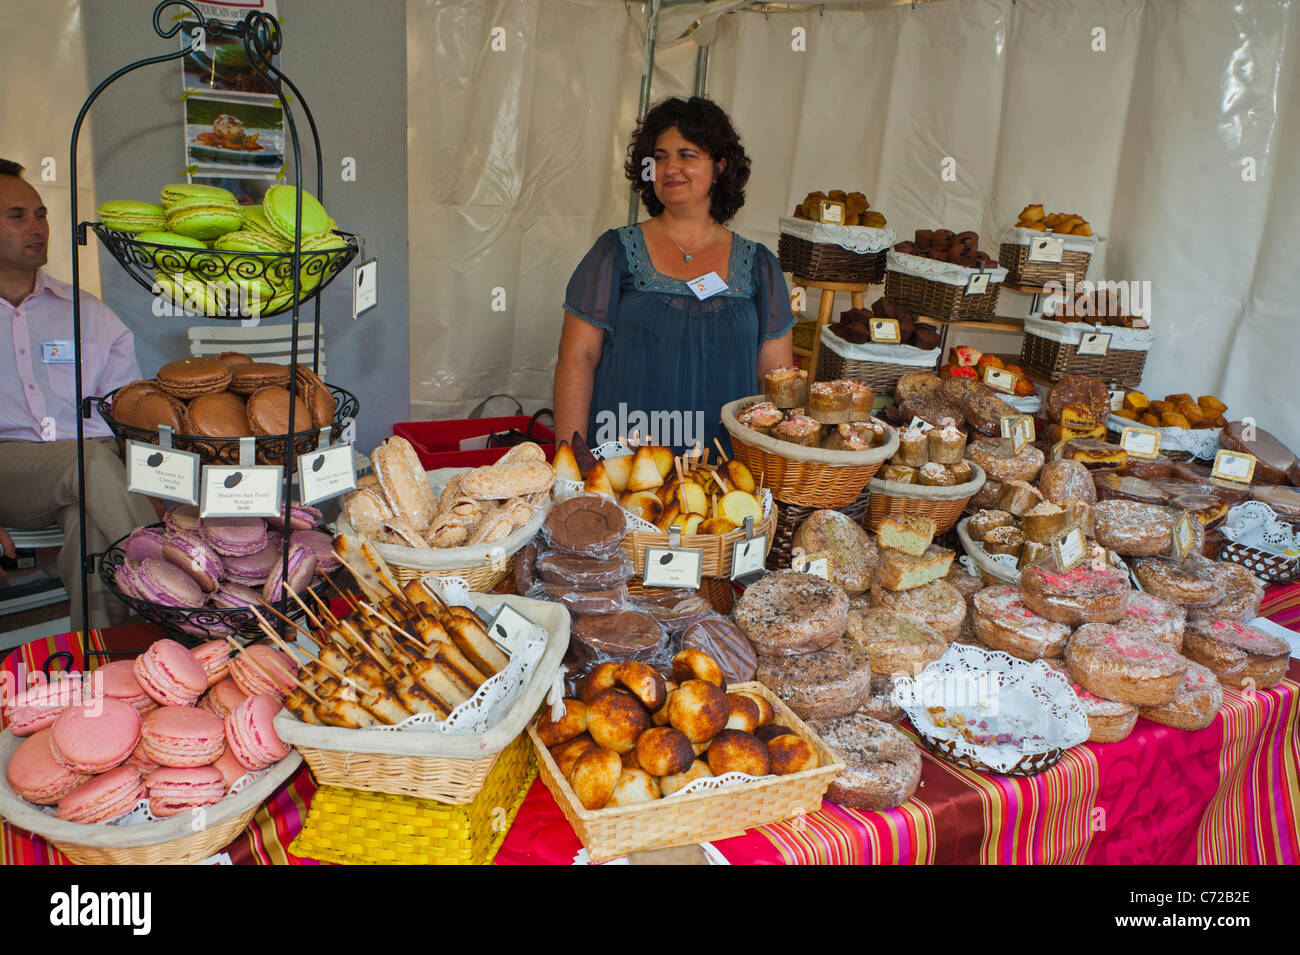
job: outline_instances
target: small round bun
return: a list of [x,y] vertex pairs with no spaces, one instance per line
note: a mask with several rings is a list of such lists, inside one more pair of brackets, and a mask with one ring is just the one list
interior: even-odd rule
[[787,733],[772,738],[766,741],[770,764],[771,772],[777,775],[785,775],[817,768],[820,763],[816,750],[810,742],[792,733]]
[[672,795],[691,783],[699,779],[712,777],[714,775],[703,761],[695,760],[685,772],[661,778],[659,784],[662,795],[666,797]]
[[573,790],[584,807],[589,810],[601,809],[608,803],[624,770],[620,755],[612,750],[597,747],[589,751],[579,758],[573,768],[571,783]]
[[724,728],[738,730],[752,734],[760,727],[761,714],[757,705],[751,697],[736,693],[728,693],[727,697],[730,709],[730,713]]
[[621,755],[622,763],[625,770],[632,769],[642,769],[637,756],[636,750],[634,747]]
[[782,735],[792,735],[793,731],[789,728],[778,724],[770,723],[759,727],[755,734],[759,739],[766,743]]
[[723,729],[710,743],[707,755],[708,765],[714,775],[722,775],[729,772],[739,772],[758,777],[770,774],[770,760],[766,745],[753,734],[736,730]]
[[660,788],[654,777],[643,769],[625,767],[606,806],[608,808],[631,805],[654,801],[661,798]]
[[571,780],[573,769],[578,759],[587,752],[598,747],[588,733],[553,748],[550,751],[565,779]]
[[703,681],[691,679],[686,681],[674,692],[668,705],[670,725],[682,732],[692,743],[705,743],[724,729],[730,714],[730,706],[725,693],[715,685]]
[[669,724],[669,709],[672,696],[678,688],[677,684],[671,681],[666,681],[665,685],[666,689],[665,703],[652,714],[652,723],[656,726],[665,726]]
[[698,649],[684,649],[673,658],[672,667],[672,678],[679,683],[688,680],[700,680],[721,688],[725,687],[725,678],[719,665],[712,657]]
[[637,661],[628,661],[619,665],[615,675],[617,682],[627,689],[652,713],[660,709],[667,701],[667,691],[665,681],[657,670],[645,663]]
[[686,771],[694,760],[695,753],[692,744],[683,733],[670,727],[655,727],[644,732],[638,739],[635,749],[636,757],[641,768],[658,777],[674,775]]
[[587,728],[596,744],[620,754],[634,748],[638,737],[650,726],[650,715],[636,697],[624,690],[615,688],[603,691],[595,696],[587,707]]
[[596,695],[617,685],[617,673],[621,664],[614,662],[605,662],[592,669],[584,679],[581,690],[582,702],[589,704]]
[[564,699],[565,712],[558,720],[552,721],[549,706],[537,722],[536,730],[544,745],[550,748],[571,740],[586,732],[587,728],[587,707],[582,701],[574,699]]
[[770,724],[775,717],[775,711],[772,704],[766,698],[751,690],[736,690],[736,694],[745,696],[752,700],[758,708],[760,716],[758,725],[761,727]]

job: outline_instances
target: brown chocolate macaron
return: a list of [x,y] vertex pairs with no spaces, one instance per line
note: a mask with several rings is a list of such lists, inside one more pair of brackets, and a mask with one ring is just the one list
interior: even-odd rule
[[194,399],[186,410],[183,423],[184,433],[193,436],[229,438],[253,436],[246,412],[246,399],[239,395],[227,391],[214,394],[204,395]]
[[257,436],[283,435],[288,431],[290,399],[294,402],[294,427],[296,432],[311,431],[311,411],[303,401],[284,387],[268,387],[258,390],[249,396],[246,408],[247,421],[252,433]]
[[240,365],[254,363],[254,359],[246,354],[232,351],[228,351],[216,354],[215,358],[224,362],[232,369]]
[[169,425],[176,433],[182,433],[182,425],[186,407],[183,403],[168,395],[161,392],[142,395],[134,407],[131,420],[123,422],[135,427],[154,431],[161,425]]
[[171,362],[161,367],[156,376],[157,386],[172,397],[186,400],[204,394],[220,392],[226,389],[231,379],[230,370],[226,363],[216,358],[190,357]]
[[132,382],[119,388],[114,392],[110,408],[110,412],[117,421],[129,424],[133,423],[138,402],[145,395],[162,393],[153,380],[141,380]]
[[333,424],[336,405],[334,397],[322,379],[309,367],[298,365],[297,370],[297,393],[311,410],[313,426],[317,428],[329,427]]
[[289,371],[287,366],[271,363],[250,363],[237,366],[231,369],[230,391],[248,396],[261,389],[270,387],[285,388],[289,385]]

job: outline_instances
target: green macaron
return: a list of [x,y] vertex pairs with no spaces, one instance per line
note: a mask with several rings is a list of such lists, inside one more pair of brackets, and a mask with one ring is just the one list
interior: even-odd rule
[[238,202],[233,193],[223,188],[203,184],[179,183],[164,186],[160,194],[161,202],[165,210],[169,212],[179,204],[198,202],[206,204],[236,206]]
[[[253,256],[223,255],[224,271],[228,279],[257,293],[264,298],[269,298],[275,293],[275,289],[267,274],[274,276],[277,259],[269,256]],[[282,245],[277,239],[274,244],[267,241],[259,234],[243,230],[223,234],[213,242],[213,249],[224,252],[282,253]]]
[[346,238],[331,232],[327,232],[322,234],[308,237],[302,241],[303,263],[300,270],[300,286],[304,293],[313,289],[320,283],[324,275],[332,271],[331,267],[338,254],[328,254],[345,252],[349,247]]
[[161,205],[135,200],[110,200],[101,204],[97,211],[99,221],[107,228],[116,231],[134,234],[154,230],[163,230],[165,226],[165,211]]
[[[150,265],[163,271],[179,273],[190,269],[193,253],[186,251],[191,249],[206,250],[207,246],[203,242],[191,237],[167,231],[157,231],[151,230],[135,235],[135,241],[142,246],[141,253]],[[169,248],[148,248],[154,246],[161,246]]]
[[[262,210],[269,225],[275,233],[292,242],[295,237],[295,220],[297,200],[300,190],[292,186],[284,185],[271,187],[264,196]],[[309,193],[302,191],[301,233],[304,238],[326,232],[330,229],[331,219],[319,201]]]
[[208,316],[225,314],[229,298],[222,289],[180,273],[171,273],[159,270],[154,277],[156,292],[172,302],[177,308],[194,313]]
[[287,251],[292,248],[293,242],[277,234],[268,221],[260,206],[246,206],[241,208],[244,213],[244,224],[239,232],[248,236],[254,236],[268,246],[267,251]]
[[243,214],[238,206],[230,207],[222,205],[197,204],[175,207],[168,211],[167,226],[170,231],[201,240],[211,240],[233,231],[240,229],[243,224]]

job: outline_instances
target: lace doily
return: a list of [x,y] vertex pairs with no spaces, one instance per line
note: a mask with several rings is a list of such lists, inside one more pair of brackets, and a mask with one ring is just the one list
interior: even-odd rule
[[[952,644],[941,658],[929,664],[918,677],[898,676],[890,699],[905,711],[917,732],[931,740],[949,743],[957,755],[974,759],[997,772],[1009,772],[1027,755],[1068,748],[1088,740],[1090,730],[1086,712],[1066,676],[1040,661],[1026,662],[999,651],[987,651],[970,645]],[[973,742],[953,724],[962,719],[972,733],[997,742]]]
[[855,360],[881,362],[912,367],[932,369],[937,365],[941,349],[921,349],[913,346],[900,344],[865,343],[861,344],[851,343],[836,335],[827,324],[821,330],[822,345],[842,357]]
[[1010,227],[1003,231],[999,239],[1000,243],[1016,245],[1028,245],[1032,239],[1045,237],[1049,235],[1063,239],[1063,249],[1069,251],[1093,253],[1098,243],[1106,240],[1103,236],[1095,235],[1091,236],[1061,235],[1024,228]]
[[890,250],[887,254],[886,265],[888,270],[946,284],[966,286],[971,276],[983,271],[990,274],[989,284],[998,284],[1006,281],[1008,270],[1000,266],[984,270],[963,267],[940,261]]
[[1064,322],[1028,316],[1025,320],[1025,333],[1056,342],[1077,346],[1082,340],[1084,335],[1095,332],[1110,335],[1109,350],[1118,350],[1148,352],[1155,342],[1155,333],[1150,329],[1140,329],[1079,322]]
[[[1213,460],[1220,446],[1219,439],[1222,429],[1186,429],[1170,427],[1152,428],[1161,433],[1161,451],[1182,450],[1201,460]],[[1124,427],[1139,426],[1138,422],[1111,415],[1107,420],[1106,427],[1111,431],[1122,433]]]
[[1222,535],[1237,544],[1281,556],[1294,557],[1300,556],[1300,539],[1290,524],[1278,518],[1271,507],[1259,501],[1246,501],[1231,508],[1221,529]]
[[896,237],[894,230],[888,227],[846,226],[828,224],[792,217],[782,217],[779,221],[779,231],[784,234],[822,244],[832,244],[856,253],[869,253],[887,250],[894,244]]

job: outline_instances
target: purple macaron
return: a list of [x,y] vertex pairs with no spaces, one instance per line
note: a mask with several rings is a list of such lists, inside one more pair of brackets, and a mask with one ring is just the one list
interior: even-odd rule
[[140,527],[131,533],[126,539],[123,545],[124,554],[127,559],[138,563],[146,559],[163,559],[162,550],[166,535],[165,531],[158,527]]
[[205,602],[205,595],[193,578],[186,572],[169,561],[147,559],[134,568],[132,583],[140,598],[149,602],[171,607],[200,608]]
[[261,591],[241,584],[232,582],[228,579],[208,598],[212,607],[223,609],[238,609],[261,604],[262,596]]
[[254,554],[266,548],[268,541],[266,521],[261,518],[220,518],[202,520],[202,530],[204,539],[222,556],[245,556]]
[[169,534],[163,546],[163,555],[165,559],[189,574],[202,590],[209,593],[216,590],[223,573],[223,565],[217,553],[196,534],[186,533]]
[[291,544],[308,548],[314,553],[317,559],[317,572],[324,574],[331,573],[342,565],[340,560],[334,551],[333,540],[329,534],[314,530],[296,530],[291,533]]
[[223,559],[226,573],[224,580],[250,587],[262,587],[274,567],[280,566],[283,553],[282,540],[276,540],[255,553],[242,556],[228,556]]
[[[289,522],[291,530],[312,530],[317,527],[323,516],[323,512],[315,507],[300,504],[292,501],[290,505]],[[265,519],[268,527],[275,530],[282,530],[284,526],[283,514]]]
[[181,505],[170,508],[164,515],[164,522],[168,530],[173,533],[195,533],[200,531],[201,527],[198,507],[191,505]]
[[[288,571],[287,578],[290,589],[295,593],[299,593],[308,586],[316,571],[317,561],[314,553],[307,548],[300,546],[291,546],[288,559]],[[270,603],[274,603],[283,597],[282,574],[282,563],[277,563],[267,580],[263,590],[263,599]]]

